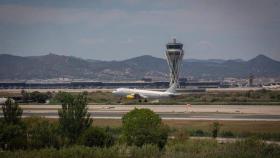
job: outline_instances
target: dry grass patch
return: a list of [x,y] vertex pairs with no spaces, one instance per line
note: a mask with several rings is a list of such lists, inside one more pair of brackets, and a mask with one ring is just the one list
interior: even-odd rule
[[[280,121],[217,121],[222,124],[221,130],[227,131],[238,132],[244,132],[263,133],[275,133],[280,132]],[[164,120],[163,122],[172,127],[179,128],[186,128],[195,129],[208,130],[214,121],[198,121],[178,120]]]

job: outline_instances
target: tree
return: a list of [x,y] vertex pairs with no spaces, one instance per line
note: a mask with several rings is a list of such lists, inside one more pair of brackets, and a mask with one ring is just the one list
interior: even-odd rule
[[20,122],[21,120],[21,118],[23,110],[19,107],[17,103],[12,100],[13,99],[8,98],[4,105],[2,107],[4,118],[5,123],[10,124],[16,124]]
[[23,102],[32,102],[30,101],[40,103],[46,103],[47,100],[51,98],[52,98],[52,93],[48,91],[49,92],[44,93],[38,92],[40,91],[35,91],[31,93],[29,93],[24,90],[22,90],[21,93]]
[[88,113],[87,102],[87,98],[85,95],[81,94],[75,97],[70,94],[66,95],[65,96],[65,97],[61,99],[62,105],[62,109],[58,110],[59,118],[59,126],[62,133],[64,135],[69,139],[70,143],[72,143],[76,142],[81,133],[88,129],[92,123],[92,119],[90,117],[90,113]]
[[124,139],[128,144],[129,145],[134,145],[141,146],[145,144],[155,144],[159,146],[161,148],[163,148],[166,143],[168,135],[168,131],[166,127],[162,124],[161,119],[159,116],[152,111],[148,109],[135,109],[124,115],[122,119],[123,127],[123,135]]
[[16,149],[25,148],[26,144],[26,135],[25,128],[21,122],[22,110],[18,105],[17,103],[12,100],[13,99],[8,98],[4,105],[2,107],[4,117],[3,121],[0,122],[0,145],[2,149],[7,149],[12,150]]
[[48,93],[41,93],[37,91],[35,91],[31,93],[30,96],[31,100],[36,102],[39,103],[46,103],[46,100],[50,98],[51,96],[50,97]]

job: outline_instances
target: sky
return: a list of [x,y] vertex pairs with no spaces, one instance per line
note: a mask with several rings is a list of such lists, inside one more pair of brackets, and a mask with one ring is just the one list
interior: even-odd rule
[[74,56],[86,59],[111,60],[121,60],[142,55],[149,55],[164,58],[165,44],[175,38],[179,41],[184,44],[185,59],[195,58],[198,59],[235,59],[239,58],[247,60],[261,54],[265,55],[280,61],[280,0],[78,0],[0,0],[0,54],[10,54],[24,56],[32,56],[45,55],[50,53]]

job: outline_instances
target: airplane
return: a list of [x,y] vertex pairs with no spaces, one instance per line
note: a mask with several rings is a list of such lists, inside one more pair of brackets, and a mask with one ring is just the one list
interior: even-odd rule
[[113,91],[112,93],[117,96],[120,96],[122,100],[122,97],[124,97],[128,99],[138,99],[140,103],[141,102],[143,101],[140,99],[144,99],[144,102],[147,102],[147,99],[160,99],[164,98],[175,97],[181,95],[178,93],[176,93],[177,83],[173,83],[166,91],[163,92],[159,91],[146,90],[140,89],[121,88],[119,88]]
[[265,89],[276,89],[280,88],[280,84],[276,83],[272,83],[268,85],[263,85],[261,86]]

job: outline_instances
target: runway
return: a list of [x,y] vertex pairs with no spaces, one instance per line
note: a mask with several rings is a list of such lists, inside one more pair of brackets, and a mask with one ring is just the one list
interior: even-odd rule
[[[123,115],[135,108],[146,108],[150,109],[159,115],[162,119],[169,120],[220,120],[253,121],[280,121],[280,106],[253,105],[88,105],[88,110],[92,118],[99,119],[121,119]],[[59,105],[20,105],[23,110],[23,117],[36,116],[44,117],[49,118],[58,118],[58,110],[62,107]]]
[[[280,115],[270,115],[250,114],[236,114],[216,113],[191,113],[185,112],[187,113],[171,112],[157,112],[162,119],[171,120],[225,120],[246,121],[280,121]],[[94,112],[90,112],[92,118],[101,119],[121,119],[122,117],[126,112],[114,112],[110,111],[106,112]],[[56,112],[47,112],[49,111],[43,112],[30,112],[24,111],[23,116],[26,117],[33,116],[37,116],[49,118],[58,118],[58,113]]]
[[[92,118],[99,119],[121,119],[123,115],[135,108],[146,108],[150,109],[159,115],[162,119],[169,120],[218,120],[253,121],[280,121],[280,105],[271,106],[265,105],[88,105],[88,110]],[[61,107],[61,105],[19,105],[23,110],[23,117],[36,116],[44,117],[49,118],[58,118],[58,111]],[[0,111],[0,116],[3,116],[2,111]]]

